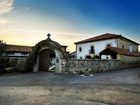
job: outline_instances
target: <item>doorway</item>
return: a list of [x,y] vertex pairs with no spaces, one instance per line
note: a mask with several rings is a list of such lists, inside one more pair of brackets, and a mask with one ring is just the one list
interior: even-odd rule
[[46,50],[41,51],[39,55],[39,71],[44,71],[48,72],[49,70],[49,68],[52,62],[53,61],[51,60],[55,58],[55,54],[54,51],[53,51],[49,49],[44,49]]

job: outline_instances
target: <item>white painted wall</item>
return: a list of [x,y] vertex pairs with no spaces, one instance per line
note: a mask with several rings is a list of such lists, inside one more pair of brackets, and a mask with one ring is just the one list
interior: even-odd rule
[[[90,47],[94,45],[95,53],[96,54],[98,55],[104,48],[105,50],[106,45],[110,43],[112,47],[117,47],[117,43],[116,39],[110,39],[106,40],[100,41],[85,43],[81,44],[77,44],[76,48],[77,54],[77,59],[80,59],[81,56],[83,60],[84,58],[85,60],[85,56],[88,55],[89,55],[89,53]],[[79,48],[80,46],[82,49],[82,50],[80,53]]]
[[8,54],[8,56],[17,56],[18,57],[29,56],[29,52],[28,54],[23,54],[19,52],[20,53],[16,52],[12,54]]
[[111,56],[109,55],[103,55],[102,54],[101,59],[111,59]]

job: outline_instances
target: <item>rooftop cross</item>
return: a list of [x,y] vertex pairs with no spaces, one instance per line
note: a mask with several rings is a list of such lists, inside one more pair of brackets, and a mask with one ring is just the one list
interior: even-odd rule
[[51,34],[49,32],[47,36],[48,36],[48,39],[50,39]]

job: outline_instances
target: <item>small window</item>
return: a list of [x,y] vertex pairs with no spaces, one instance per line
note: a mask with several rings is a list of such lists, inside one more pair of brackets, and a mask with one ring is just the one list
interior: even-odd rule
[[94,46],[91,46],[90,50],[90,54],[94,54],[95,53]]
[[129,51],[132,52],[133,52],[133,49],[131,45],[129,47]]
[[108,44],[107,43],[107,47],[110,47],[112,45]]
[[108,55],[107,57],[106,55],[106,59],[109,59]]
[[124,45],[122,45],[122,48],[124,48]]
[[29,53],[23,52],[21,52],[21,55],[27,55]]
[[80,48],[79,46],[79,52],[83,51],[82,50],[81,46]]
[[106,46],[106,47],[110,47],[111,45],[111,43],[107,43]]
[[12,52],[8,52],[8,54],[14,55],[16,53]]

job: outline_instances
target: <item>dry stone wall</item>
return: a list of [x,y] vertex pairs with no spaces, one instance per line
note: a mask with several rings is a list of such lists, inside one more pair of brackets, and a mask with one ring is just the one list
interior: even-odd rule
[[67,64],[67,68],[70,73],[78,74],[81,73],[89,73],[102,72],[115,69],[119,67],[119,60],[69,60]]
[[140,58],[138,61],[134,63],[135,62],[130,61],[132,62],[125,62],[122,60],[68,60],[67,64],[66,65],[66,69],[67,67],[66,71],[70,73],[77,74],[81,74],[90,73],[92,74],[96,72],[104,72],[106,71],[120,69],[130,67],[140,66]]

